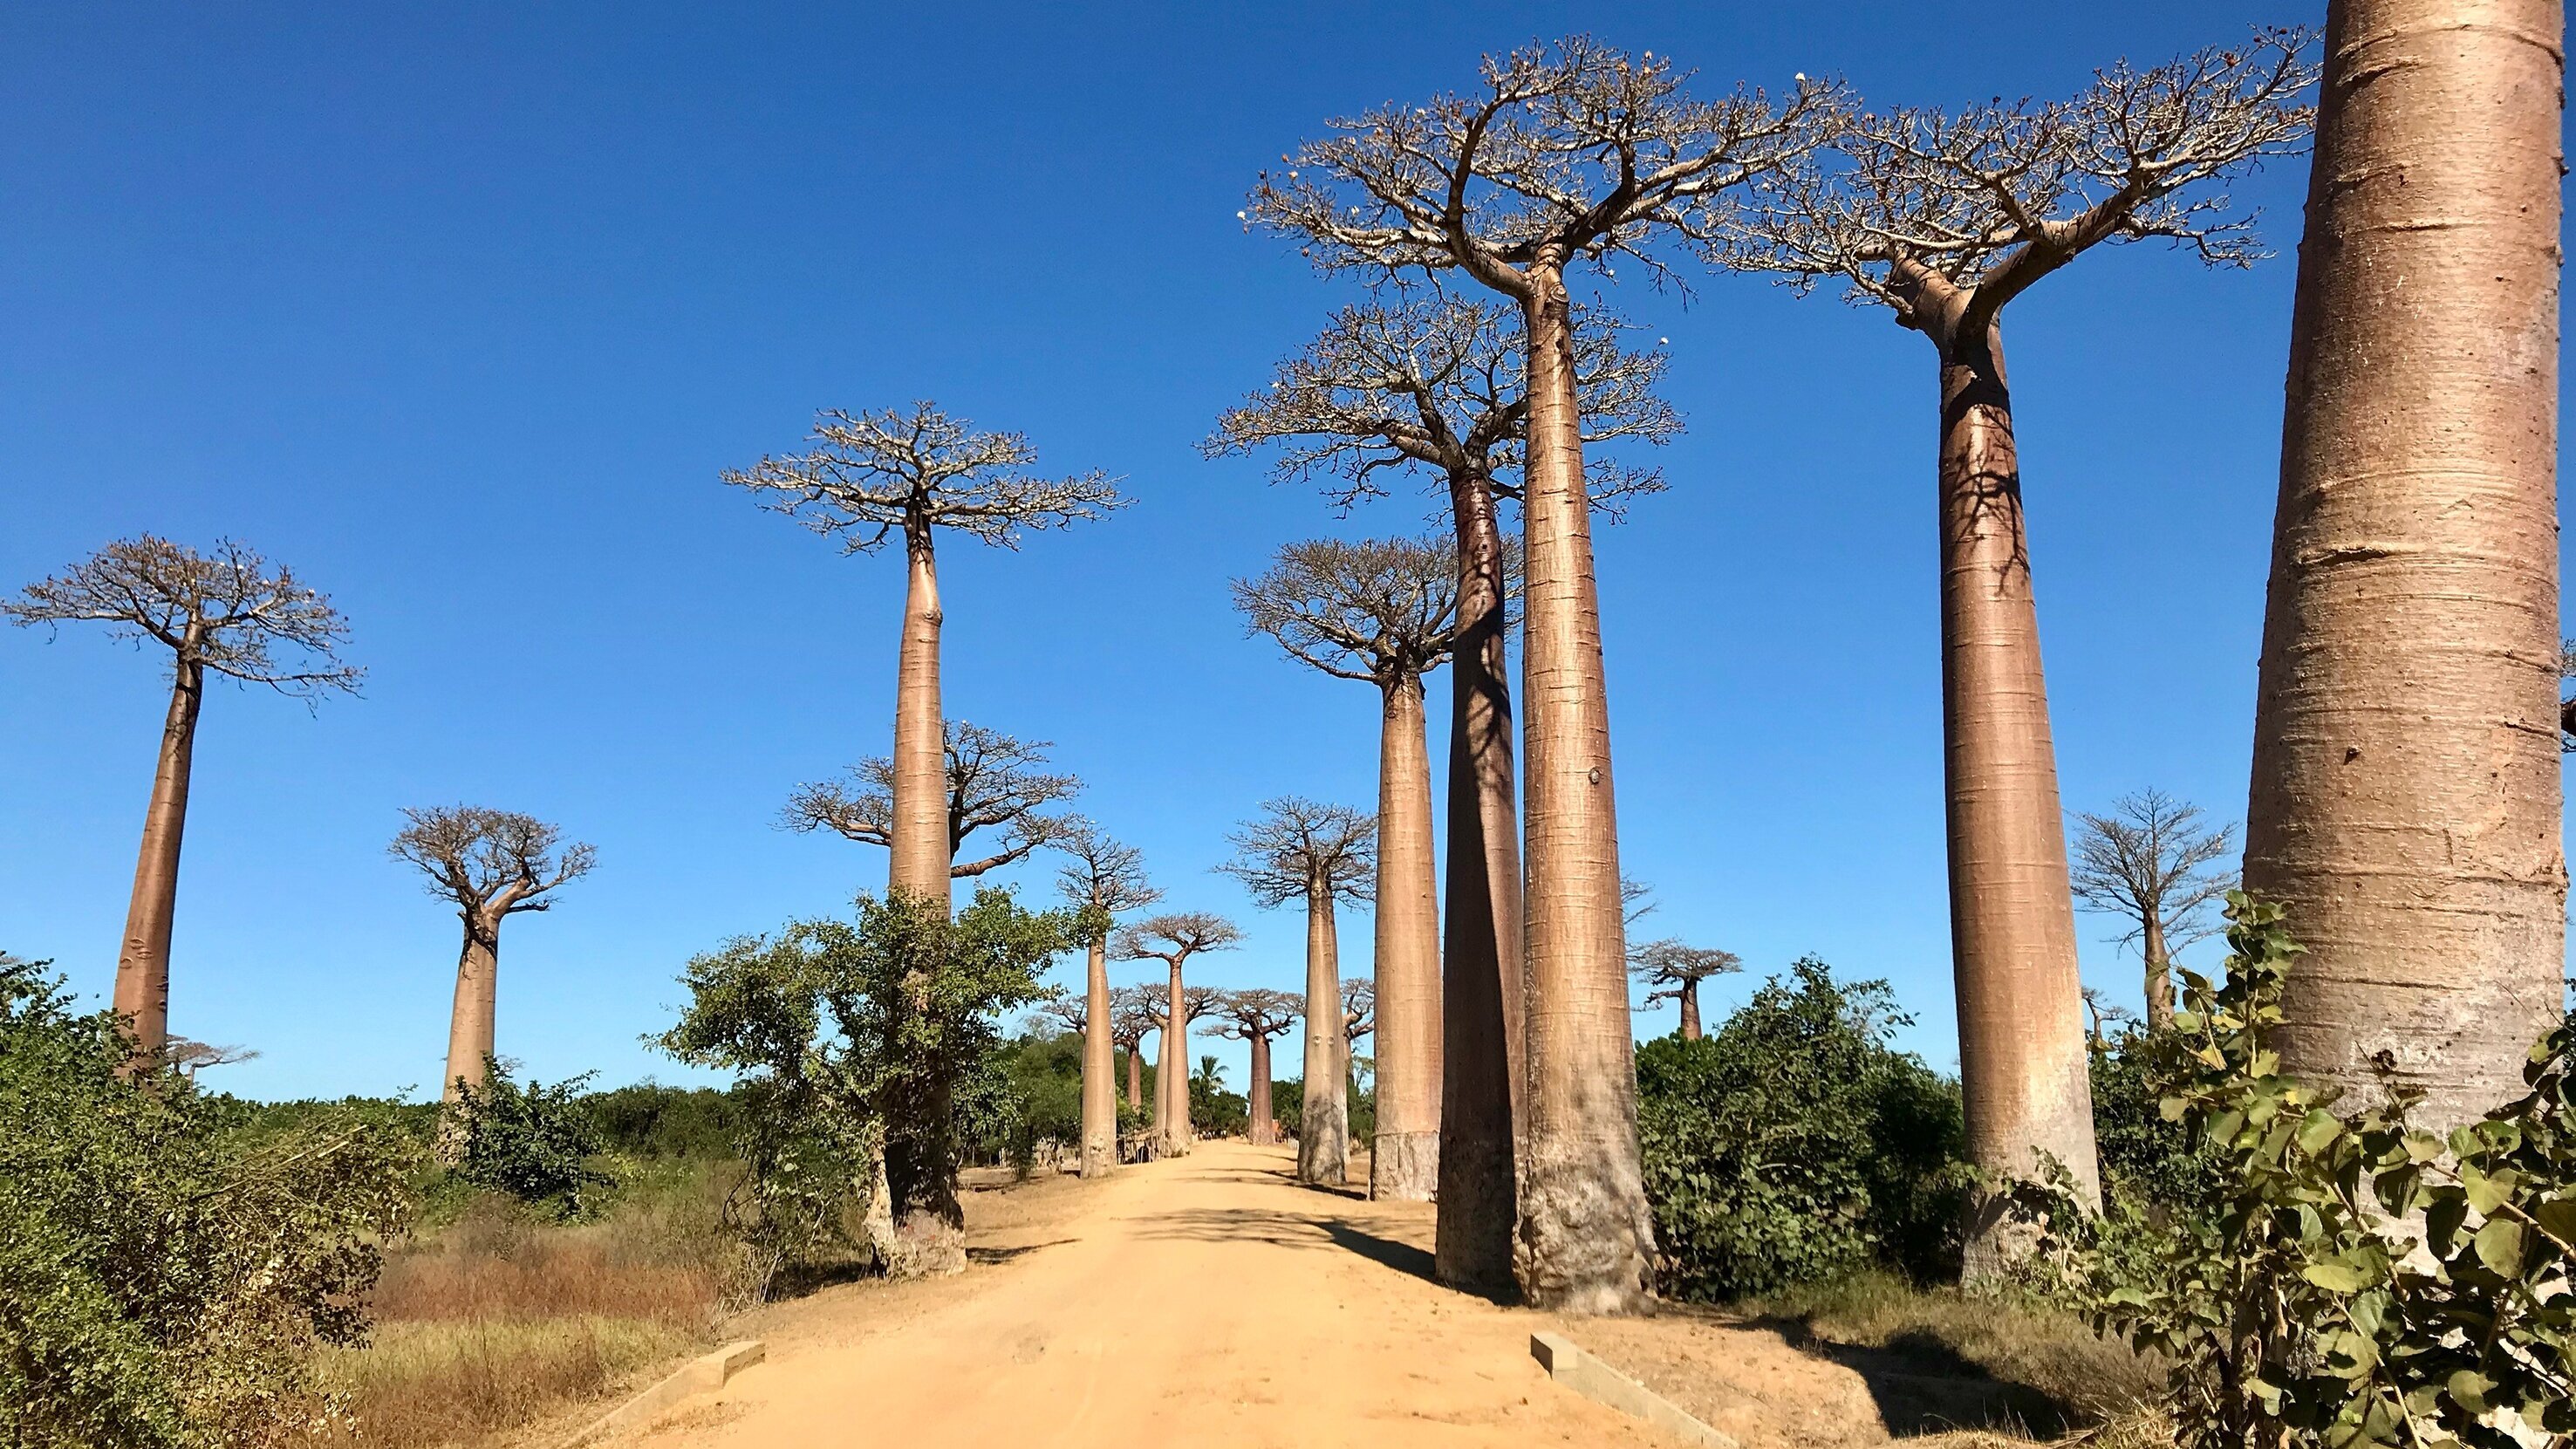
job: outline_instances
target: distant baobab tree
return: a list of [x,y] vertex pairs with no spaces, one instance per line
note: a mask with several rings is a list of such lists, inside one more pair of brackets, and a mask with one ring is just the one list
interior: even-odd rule
[[1338,1185],[1348,1179],[1349,1153],[1348,1099],[1344,1075],[1347,1047],[1342,1043],[1336,905],[1340,899],[1368,900],[1373,893],[1375,820],[1363,812],[1295,797],[1282,797],[1263,802],[1263,815],[1229,835],[1236,854],[1220,869],[1241,881],[1259,905],[1268,908],[1299,900],[1307,912],[1304,1078],[1298,1145],[1298,1178],[1303,1182]]
[[1067,527],[1124,505],[1110,478],[1095,472],[1051,480],[1030,474],[1037,454],[1022,434],[977,432],[925,400],[905,409],[820,414],[808,453],[765,458],[748,470],[728,470],[722,477],[852,553],[873,553],[899,534],[907,556],[908,580],[899,658],[897,707],[888,791],[889,890],[948,904],[955,827],[948,818],[939,653],[943,613],[935,565],[934,534],[948,527],[988,544],[1015,548],[1026,530]]
[[1635,981],[1650,988],[1644,999],[1648,1006],[1663,1000],[1673,1000],[1679,1005],[1679,1036],[1686,1041],[1702,1040],[1703,1033],[1699,987],[1709,977],[1741,971],[1741,957],[1721,949],[1689,946],[1678,938],[1665,937],[1633,947],[1629,956]]
[[2137,942],[2143,959],[2145,1020],[2150,1031],[2166,1031],[2174,1013],[2172,953],[2219,930],[2212,909],[2236,883],[2235,873],[2219,865],[2235,849],[2232,827],[2207,828],[2197,807],[2150,788],[2116,801],[2112,815],[2077,814],[2071,877],[2074,898],[2094,909],[2114,914],[2134,923],[2121,942]]
[[2380,1094],[2382,1061],[2425,1096],[2417,1121],[2439,1131],[2521,1096],[2528,1049],[2559,1013],[2567,918],[2561,765],[2551,720],[2567,721],[2552,663],[2560,610],[2558,489],[2565,19],[2559,0],[2513,0],[2475,8],[2439,0],[2328,0],[2323,85],[2293,309],[2281,468],[2261,650],[2243,870],[2249,892],[2281,903],[2299,945],[2283,1001],[2282,1069],[2358,1100]]
[[[1343,1072],[1345,1078],[1356,1084],[1359,1041],[1377,1032],[1377,991],[1373,979],[1368,977],[1344,978],[1341,985]],[[1383,1038],[1380,1056],[1374,1059],[1375,1086],[1382,1102],[1385,1085]]]
[[1041,998],[1032,1005],[1024,1029],[1032,1032],[1043,1031],[1081,1036],[1085,1034],[1086,1018],[1086,1004],[1083,997],[1077,996],[1060,987],[1049,987]]
[[1276,1143],[1275,1110],[1272,1095],[1272,1040],[1289,1032],[1303,1013],[1304,1001],[1300,994],[1263,988],[1220,992],[1212,1009],[1222,1022],[1217,1028],[1220,1035],[1246,1041],[1250,1047],[1251,1079],[1248,1094],[1250,1115],[1248,1139],[1257,1146]]
[[1141,986],[1122,986],[1113,989],[1111,995],[1112,1044],[1125,1058],[1124,1090],[1127,1109],[1141,1111],[1145,1105],[1142,1094],[1142,1042],[1158,1028],[1156,1015]]
[[1118,1167],[1117,1112],[1114,1080],[1115,1006],[1107,968],[1107,945],[1118,915],[1157,903],[1162,893],[1146,882],[1141,852],[1111,839],[1090,820],[1078,816],[1065,819],[1053,833],[1052,845],[1072,860],[1058,875],[1059,893],[1076,911],[1076,928],[1085,942],[1087,957],[1085,993],[1079,1002],[1084,1021],[1081,1170],[1085,1177],[1104,1175]]
[[[1030,742],[962,721],[948,721],[944,734],[946,796],[945,821],[950,878],[970,878],[1007,866],[1056,841],[1072,827],[1073,816],[1046,814],[1046,807],[1077,795],[1083,787],[1077,776],[1047,772],[1049,742]],[[798,785],[781,814],[781,824],[795,831],[831,830],[855,842],[890,847],[895,830],[895,772],[892,758],[876,756],[851,769],[843,779]],[[954,856],[980,830],[998,830],[1000,849],[979,858],[959,862]]]
[[[1518,501],[1526,402],[1518,308],[1506,302],[1437,297],[1346,307],[1304,351],[1281,363],[1269,388],[1225,414],[1205,449],[1213,455],[1274,448],[1276,481],[1315,481],[1339,508],[1382,495],[1385,472],[1410,468],[1433,476],[1446,493],[1455,539],[1459,600],[1451,678],[1446,899],[1442,943],[1442,1063],[1435,1272],[1445,1282],[1493,1287],[1509,1281],[1516,1215],[1515,1152],[1523,986],[1521,865],[1513,711],[1504,650],[1520,569],[1498,521],[1497,499]],[[1661,444],[1679,431],[1680,421],[1653,391],[1666,361],[1661,351],[1623,352],[1615,319],[1595,308],[1574,309],[1577,411],[1585,445],[1632,437]],[[1653,470],[1594,466],[1585,481],[1590,502],[1608,514],[1630,496],[1662,489]]]
[[2083,1004],[2091,1019],[2090,1036],[2091,1049],[2096,1053],[2107,1052],[2111,1046],[2111,1028],[2123,1026],[2138,1019],[2132,1013],[2108,1000],[2107,996],[2096,988],[2086,987],[2081,992]]
[[[2248,266],[2261,252],[2210,184],[2300,148],[2311,114],[2297,99],[2314,81],[2299,32],[2261,32],[2234,49],[2213,49],[2143,72],[2116,64],[2072,100],[1893,111],[1853,118],[1835,143],[1840,162],[1786,167],[1769,179],[1761,213],[1735,220],[1720,258],[1734,267],[1783,273],[1798,286],[1838,277],[1854,302],[1879,305],[1932,343],[1939,361],[1939,546],[1951,907],[1969,1157],[1993,1181],[2031,1176],[2045,1156],[2065,1165],[2084,1200],[2099,1199],[2072,905],[2001,329],[2002,309],[2037,282],[2099,244],[2162,238],[2193,249],[2209,265]],[[1999,1266],[2002,1194],[1983,1193],[1975,1205],[1966,1261],[1972,1278]]]
[[172,1036],[165,1041],[165,1055],[170,1065],[194,1082],[199,1072],[205,1069],[236,1064],[257,1059],[263,1054],[256,1049],[235,1045],[215,1045]]
[[390,843],[387,854],[418,867],[428,878],[429,893],[456,905],[463,927],[442,1100],[455,1102],[466,1088],[481,1090],[487,1082],[486,1066],[494,1055],[499,933],[507,915],[550,910],[556,890],[593,869],[597,852],[590,844],[563,845],[560,828],[524,814],[469,806],[404,810],[408,824]]
[[1370,1180],[1372,1198],[1430,1201],[1438,1183],[1442,1039],[1439,931],[1423,677],[1446,659],[1454,641],[1458,587],[1452,551],[1433,543],[1397,539],[1360,542],[1313,540],[1283,546],[1266,573],[1233,583],[1234,599],[1252,631],[1271,637],[1293,658],[1332,676],[1374,684],[1381,709],[1375,897],[1375,993],[1385,1011]]
[[[1204,990],[1194,996],[1184,982],[1185,963],[1196,954],[1238,947],[1243,937],[1239,928],[1223,917],[1206,911],[1158,914],[1120,930],[1110,952],[1118,960],[1159,960],[1168,968],[1168,984],[1147,984],[1144,996],[1161,1032],[1157,1058],[1155,1120],[1159,1134],[1158,1151],[1165,1156],[1188,1153],[1192,1139],[1187,1083],[1188,1068],[1187,1033],[1189,1019],[1203,1011],[1209,999]],[[1175,1019],[1168,1004],[1176,998],[1182,1005]]]
[[1481,87],[1410,106],[1394,102],[1332,124],[1333,136],[1299,147],[1286,174],[1261,177],[1246,219],[1295,239],[1318,268],[1384,277],[1461,272],[1520,307],[1527,383],[1524,465],[1526,898],[1524,904],[1526,1115],[1515,1273],[1534,1306],[1580,1312],[1631,1312],[1649,1298],[1653,1239],[1637,1138],[1613,790],[1568,268],[1632,258],[1651,274],[1666,275],[1659,238],[1714,239],[1741,186],[1813,149],[1839,120],[1838,92],[1803,80],[1783,107],[1746,91],[1709,104],[1688,97],[1666,58],[1630,56],[1581,36],[1485,60]]
[[330,692],[357,693],[364,670],[341,662],[337,652],[348,640],[347,623],[322,594],[301,584],[290,570],[233,541],[219,540],[209,555],[147,533],[108,544],[89,557],[1,602],[0,615],[22,626],[94,621],[108,625],[112,636],[169,650],[172,685],[115,978],[111,1007],[129,1026],[137,1065],[159,1064],[166,1040],[170,953],[181,849],[193,767],[193,746],[208,675],[221,675],[313,702]]

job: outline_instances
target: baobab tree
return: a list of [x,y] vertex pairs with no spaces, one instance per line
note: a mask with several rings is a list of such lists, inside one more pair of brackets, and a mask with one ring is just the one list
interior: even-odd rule
[[[1158,1143],[1164,1143],[1168,1133],[1179,1136],[1178,1152],[1186,1153],[1195,1141],[1194,1122],[1189,1113],[1188,1081],[1185,1074],[1177,1083],[1162,1068],[1162,1050],[1158,1050],[1156,1095],[1151,1122]],[[1167,1049],[1173,1042],[1176,1030],[1170,1014],[1171,989],[1166,982],[1148,982],[1138,988],[1151,1031],[1162,1033],[1160,1046]],[[1186,1045],[1188,1026],[1214,1013],[1220,993],[1213,987],[1187,986],[1182,993],[1183,1016],[1177,1031],[1181,1044]],[[1173,1150],[1165,1146],[1163,1155],[1171,1155]]]
[[337,652],[348,638],[346,622],[322,594],[301,584],[290,570],[231,540],[219,540],[209,555],[148,533],[108,544],[89,557],[1,602],[0,615],[21,626],[92,622],[108,624],[112,636],[169,650],[172,684],[110,1003],[131,1032],[134,1064],[143,1068],[162,1062],[166,1038],[170,955],[182,842],[192,774],[194,741],[209,674],[261,685],[312,704],[327,693],[357,693],[364,670],[341,662]]
[[885,823],[890,891],[948,904],[955,833],[948,812],[939,654],[943,611],[935,565],[934,533],[945,527],[987,543],[1015,549],[1027,530],[1068,527],[1125,505],[1110,479],[1097,471],[1052,480],[1032,475],[1036,452],[1020,434],[978,432],[925,400],[903,410],[821,413],[811,435],[811,452],[764,458],[751,469],[725,471],[724,482],[750,490],[768,507],[839,543],[845,553],[874,553],[899,534],[907,556],[908,580],[899,654],[897,704]]
[[2174,1010],[2172,953],[2217,931],[2211,910],[2236,883],[2234,874],[2218,867],[2234,848],[2232,827],[2207,828],[2197,807],[2150,788],[2116,801],[2112,815],[2078,814],[2071,875],[2074,898],[2089,907],[2118,915],[2133,923],[2121,943],[2137,942],[2143,959],[2145,1022],[2152,1032],[2170,1027]]
[[1256,1145],[1270,1145],[1277,1141],[1275,1115],[1272,1097],[1272,1040],[1289,1032],[1305,1009],[1301,995],[1262,987],[1219,992],[1212,1007],[1220,1022],[1216,1029],[1220,1035],[1249,1043],[1252,1077],[1248,1091],[1249,1112],[1249,1140]]
[[[1206,912],[1161,913],[1122,929],[1115,938],[1112,954],[1119,960],[1159,960],[1168,968],[1168,984],[1146,986],[1146,999],[1162,1035],[1157,1055],[1156,1123],[1159,1133],[1158,1150],[1165,1155],[1186,1155],[1192,1142],[1187,1087],[1187,1030],[1189,1020],[1203,1011],[1209,998],[1204,991],[1194,996],[1184,984],[1184,965],[1193,955],[1238,947],[1243,937],[1239,928],[1221,916]],[[1181,1004],[1176,1016],[1169,1007],[1175,999]]]
[[[1212,455],[1274,448],[1276,481],[1315,481],[1341,509],[1383,493],[1383,474],[1409,468],[1437,479],[1448,500],[1457,556],[1458,602],[1451,674],[1447,863],[1442,939],[1442,1066],[1436,1272],[1443,1281],[1483,1286],[1509,1281],[1515,1206],[1513,1103],[1519,1093],[1522,898],[1513,714],[1504,656],[1519,567],[1498,520],[1498,500],[1518,500],[1524,418],[1523,345],[1515,306],[1442,296],[1346,307],[1304,351],[1281,363],[1269,387],[1225,414],[1204,449]],[[1625,352],[1615,320],[1597,308],[1574,309],[1577,414],[1585,445],[1631,436],[1661,444],[1679,431],[1679,419],[1652,391],[1666,362],[1661,351]],[[1605,512],[1664,485],[1653,469],[1594,467],[1586,478],[1586,496]]]
[[1111,993],[1111,1042],[1125,1057],[1124,1089],[1126,1106],[1131,1110],[1143,1110],[1142,1081],[1143,1063],[1141,1050],[1144,1039],[1157,1029],[1157,1017],[1141,986],[1114,987]]
[[[1939,363],[1938,519],[1950,898],[1969,1155],[1991,1182],[2033,1176],[2046,1156],[2065,1165],[2085,1200],[2098,1198],[2072,905],[2002,338],[2003,308],[2037,282],[2097,245],[2160,238],[2193,248],[2209,265],[2248,266],[2261,252],[2213,183],[2300,148],[2310,120],[2299,98],[2313,80],[2299,32],[2260,32],[2235,49],[2212,49],[2143,72],[2115,64],[2073,99],[1858,115],[1841,132],[1834,165],[1803,163],[1767,177],[1761,213],[1734,221],[1718,256],[1730,266],[1783,273],[1799,286],[1838,277],[1855,303],[1881,306],[1932,343]],[[2004,1196],[1988,1192],[1976,1201],[1966,1261],[1972,1277],[1997,1267]]]
[[[1342,980],[1340,995],[1342,1018],[1341,1042],[1342,1052],[1342,1073],[1349,1089],[1357,1086],[1357,1042],[1377,1032],[1377,995],[1373,978],[1353,977]],[[1385,1085],[1384,1057],[1373,1058],[1374,1085],[1382,1098]]]
[[165,1041],[166,1060],[193,1084],[199,1072],[205,1069],[243,1063],[261,1058],[260,1050],[243,1046],[210,1044],[172,1036]]
[[1526,354],[1523,483],[1525,593],[1523,722],[1526,786],[1524,938],[1526,1115],[1515,1273],[1534,1305],[1577,1312],[1629,1312],[1647,1300],[1653,1242],[1637,1138],[1614,799],[1567,269],[1628,258],[1664,276],[1659,240],[1715,238],[1742,186],[1818,145],[1840,111],[1834,88],[1803,81],[1782,106],[1752,91],[1705,103],[1687,96],[1668,59],[1637,57],[1578,37],[1485,60],[1481,87],[1414,106],[1391,104],[1333,124],[1334,136],[1300,146],[1285,174],[1262,177],[1246,220],[1295,238],[1318,268],[1387,277],[1459,271],[1519,306]]
[[[1053,847],[1072,858],[1058,875],[1059,892],[1076,911],[1076,926],[1087,947],[1086,989],[1081,1001],[1084,1020],[1081,1171],[1085,1177],[1104,1175],[1118,1166],[1117,1117],[1114,1077],[1115,1008],[1107,968],[1107,948],[1117,915],[1159,902],[1162,893],[1146,883],[1141,852],[1112,840],[1087,818],[1072,817],[1053,833]],[[1130,1099],[1135,1096],[1131,1062]]]
[[1086,1036],[1087,1016],[1085,999],[1059,987],[1049,987],[1031,1009],[1023,1029],[1031,1032],[1042,1031]]
[[1438,1183],[1441,1075],[1439,931],[1423,677],[1446,659],[1454,639],[1458,585],[1452,551],[1432,543],[1398,539],[1357,542],[1315,540],[1285,545],[1265,574],[1233,583],[1234,599],[1250,630],[1272,637],[1289,656],[1332,676],[1375,685],[1380,703],[1380,761],[1375,882],[1375,993],[1385,1012],[1370,1180],[1372,1198],[1431,1200]]
[[1686,1041],[1700,1040],[1703,1035],[1699,988],[1710,977],[1740,971],[1741,957],[1721,949],[1691,946],[1677,938],[1665,937],[1633,947],[1629,957],[1635,981],[1650,988],[1644,999],[1648,1006],[1663,1000],[1675,1000],[1679,1010],[1679,1036]]
[[1263,802],[1263,815],[1229,835],[1236,853],[1221,869],[1241,881],[1259,905],[1268,908],[1299,900],[1307,911],[1304,1071],[1298,1170],[1300,1181],[1339,1185],[1348,1177],[1349,1125],[1339,992],[1337,901],[1369,899],[1373,892],[1375,820],[1363,812],[1295,797],[1282,797]]
[[495,1046],[499,933],[509,915],[550,910],[556,890],[594,868],[596,849],[586,843],[563,844],[560,828],[525,814],[470,806],[405,809],[407,824],[389,844],[388,855],[416,866],[427,876],[429,893],[456,906],[464,929],[452,1009],[443,1101],[457,1102],[467,1089],[482,1090]]
[[[1046,808],[1081,792],[1079,777],[1048,772],[1050,742],[1029,742],[963,721],[948,721],[944,731],[947,867],[951,879],[972,878],[1013,863],[1068,836],[1079,817],[1046,813]],[[830,830],[856,842],[891,848],[895,832],[895,766],[892,757],[874,757],[847,771],[843,779],[798,785],[781,813],[780,824],[798,832]],[[981,830],[999,831],[999,850],[963,862],[954,858],[970,836]]]
[[2323,86],[2292,321],[2282,460],[2260,668],[2243,874],[2249,891],[2284,903],[2301,946],[2283,997],[2283,1068],[2366,1099],[2380,1090],[2379,1062],[2424,1093],[2425,1124],[2452,1127],[2520,1094],[2527,1049],[2558,1012],[2565,932],[2561,778],[2551,718],[2565,719],[2552,666],[2560,601],[2556,503],[2564,14],[2560,0],[2507,0],[2474,8],[2441,0],[2329,0]]

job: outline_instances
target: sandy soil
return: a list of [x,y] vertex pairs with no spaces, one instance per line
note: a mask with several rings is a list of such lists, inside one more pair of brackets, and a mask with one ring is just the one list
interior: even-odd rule
[[746,1328],[769,1340],[769,1361],[621,1444],[665,1449],[1004,1444],[1153,1446],[1536,1445],[1644,1446],[1668,1442],[1645,1426],[1556,1388],[1529,1358],[1528,1334],[1546,1320],[1446,1290],[1428,1281],[1430,1212],[1423,1204],[1381,1204],[1292,1184],[1290,1150],[1214,1141],[1186,1158],[1130,1168],[1103,1182],[1056,1181],[976,1196],[969,1209],[975,1269],[946,1282],[837,1290],[771,1311]]

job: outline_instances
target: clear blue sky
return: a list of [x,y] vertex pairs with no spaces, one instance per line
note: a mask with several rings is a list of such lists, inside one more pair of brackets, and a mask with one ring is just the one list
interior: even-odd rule
[[[1254,172],[1334,114],[1471,81],[1478,53],[1578,27],[1677,57],[1711,86],[1839,71],[1877,102],[1939,102],[2068,90],[2115,56],[2147,61],[2313,12],[2213,4],[2042,8],[1999,28],[1984,6],[1847,5],[1123,6],[18,6],[0,54],[0,585],[14,587],[136,530],[202,543],[228,533],[296,566],[350,616],[367,694],[319,708],[221,686],[204,712],[175,950],[173,1030],[265,1051],[224,1083],[260,1095],[380,1091],[437,1080],[458,927],[383,850],[404,806],[466,801],[534,812],[599,845],[598,873],[504,934],[500,1046],[539,1075],[684,1076],[638,1043],[669,1020],[687,956],[882,884],[882,853],[772,826],[787,789],[887,746],[900,578],[891,559],[846,559],[717,482],[718,471],[796,444],[815,410],[932,398],[983,425],[1026,431],[1049,466],[1126,474],[1133,510],[1013,554],[946,547],[950,712],[1055,744],[1108,829],[1141,845],[1175,906],[1234,912],[1253,940],[1206,972],[1217,983],[1297,985],[1302,929],[1213,873],[1227,828],[1272,793],[1373,800],[1374,710],[1367,689],[1305,672],[1241,636],[1224,585],[1291,537],[1420,530],[1430,504],[1407,498],[1344,521],[1251,463],[1195,456],[1213,418],[1349,294],[1234,220]],[[1691,431],[1660,458],[1675,487],[1599,542],[1627,868],[1660,889],[1658,928],[1741,952],[1758,978],[1805,951],[1896,983],[1926,1057],[1953,1065],[1940,799],[1929,347],[1878,314],[1713,277],[1690,303],[1635,287],[1611,295],[1673,346],[1669,394]],[[2098,253],[2015,304],[2007,324],[2066,803],[2084,809],[2147,783],[2240,814],[2300,185],[2295,163],[2238,186],[2284,257],[2251,273],[2212,274],[2162,248]],[[0,948],[56,959],[88,993],[108,984],[166,686],[160,660],[70,629],[0,637]],[[2087,977],[2134,998],[2134,967],[2087,921]],[[1352,916],[1348,969],[1366,970],[1367,919]]]

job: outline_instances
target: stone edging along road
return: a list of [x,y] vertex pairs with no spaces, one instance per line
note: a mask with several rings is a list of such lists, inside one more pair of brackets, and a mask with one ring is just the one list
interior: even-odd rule
[[1531,1354],[1557,1383],[1586,1398],[1645,1421],[1687,1442],[1713,1449],[1742,1449],[1737,1440],[1701,1421],[1556,1333],[1542,1332],[1531,1335]]
[[609,1433],[640,1424],[648,1418],[691,1397],[720,1389],[740,1370],[762,1361],[766,1351],[762,1340],[735,1341],[695,1359],[596,1420],[564,1442],[563,1449],[573,1449]]

